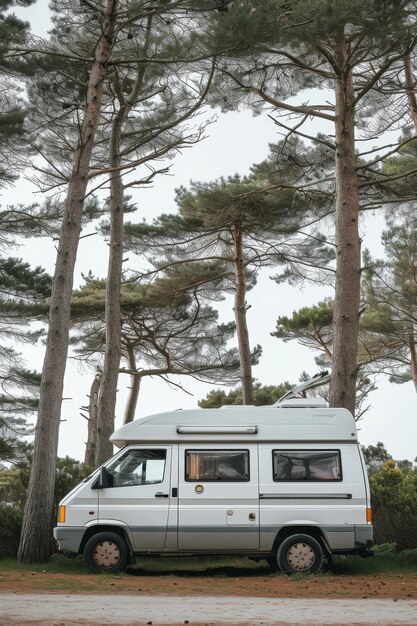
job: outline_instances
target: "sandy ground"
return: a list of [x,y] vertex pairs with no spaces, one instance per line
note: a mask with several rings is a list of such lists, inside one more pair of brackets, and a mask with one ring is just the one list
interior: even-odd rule
[[267,570],[230,570],[226,569],[209,575],[205,572],[166,574],[152,574],[141,570],[124,575],[58,574],[39,571],[17,570],[0,570],[0,626],[127,626],[189,624],[193,626],[244,626],[262,624],[266,626],[319,626],[365,625],[397,626],[417,626],[417,573],[404,575],[396,574],[360,575],[328,574],[311,577],[290,577],[272,574]]
[[36,595],[0,594],[1,626],[23,625],[30,626],[111,626],[152,624],[157,625],[188,624],[196,626],[214,624],[232,625],[243,624],[285,626],[301,624],[310,626],[355,625],[405,626],[417,623],[417,600],[396,601],[384,599],[343,599],[303,599],[222,597],[214,596],[183,597],[179,596],[128,596],[66,595],[58,594]]
[[114,576],[73,573],[56,573],[11,569],[4,570],[0,569],[0,593],[32,594],[37,593],[100,594],[192,596],[196,595],[286,598],[353,598],[364,599],[371,598],[401,600],[417,600],[417,573],[406,574],[390,573],[361,575],[327,574],[317,576],[289,577],[282,574],[271,574],[269,569],[259,570],[220,568],[215,572],[177,572],[173,575],[166,573],[153,574],[142,570],[131,570],[128,574]]

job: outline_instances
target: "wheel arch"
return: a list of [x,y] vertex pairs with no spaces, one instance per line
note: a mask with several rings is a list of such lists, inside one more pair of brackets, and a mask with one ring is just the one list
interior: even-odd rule
[[286,539],[292,535],[301,534],[309,535],[318,541],[322,548],[323,552],[327,559],[331,560],[332,556],[332,553],[325,536],[320,527],[311,525],[291,525],[282,527],[278,532],[273,545],[272,554],[276,554],[281,543]]
[[99,524],[87,528],[82,539],[79,549],[79,554],[83,554],[86,545],[90,538],[99,533],[104,532],[113,532],[117,534],[125,541],[129,551],[130,558],[130,562],[132,565],[135,561],[134,552],[131,540],[126,529],[122,526],[109,524]]

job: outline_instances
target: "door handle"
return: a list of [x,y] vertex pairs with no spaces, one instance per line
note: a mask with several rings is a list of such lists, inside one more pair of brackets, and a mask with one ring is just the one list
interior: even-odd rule
[[156,494],[155,492],[155,497],[158,498],[168,498],[169,496],[169,494],[161,492],[157,492]]

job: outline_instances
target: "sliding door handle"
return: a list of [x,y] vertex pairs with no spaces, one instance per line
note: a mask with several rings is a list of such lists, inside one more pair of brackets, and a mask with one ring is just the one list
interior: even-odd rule
[[155,492],[155,497],[158,498],[168,498],[169,496],[169,494],[161,492],[157,492],[156,494]]

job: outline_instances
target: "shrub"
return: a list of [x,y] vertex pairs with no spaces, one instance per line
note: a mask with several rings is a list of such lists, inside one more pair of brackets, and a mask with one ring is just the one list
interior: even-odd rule
[[[30,472],[30,458],[10,468],[0,469],[0,558],[9,557],[16,557],[18,548],[24,507]],[[59,502],[69,491],[79,483],[91,472],[91,468],[67,456],[63,458],[58,458],[56,472],[56,478],[54,499],[53,524],[56,519],[56,509]],[[51,536],[51,546],[55,545]]]
[[400,468],[394,460],[388,460],[376,471],[370,474],[371,495],[374,518],[374,538],[376,543],[395,543],[399,550],[408,550],[417,548],[417,468],[404,464]]
[[19,543],[22,518],[22,511],[10,504],[4,503],[0,503],[0,558],[11,557],[15,557],[17,553]]

